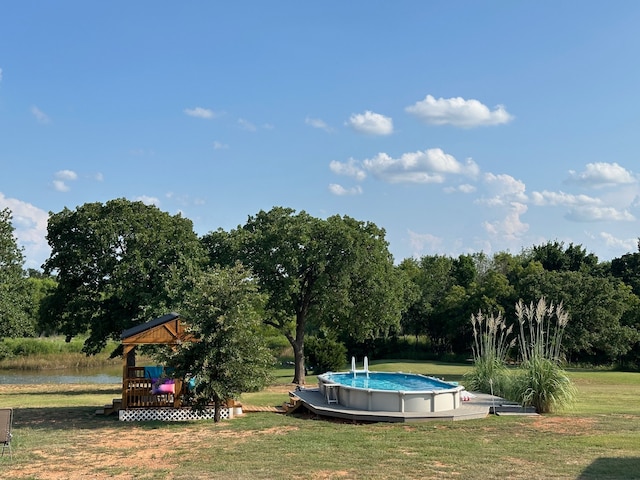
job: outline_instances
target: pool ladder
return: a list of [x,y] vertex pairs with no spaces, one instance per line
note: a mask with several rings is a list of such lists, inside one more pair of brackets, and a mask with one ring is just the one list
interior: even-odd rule
[[354,377],[355,377],[357,373],[365,373],[367,378],[369,378],[369,371],[368,358],[366,355],[364,358],[364,368],[361,370],[357,370],[356,367],[356,361],[355,356],[352,356],[351,369],[351,373],[353,373]]

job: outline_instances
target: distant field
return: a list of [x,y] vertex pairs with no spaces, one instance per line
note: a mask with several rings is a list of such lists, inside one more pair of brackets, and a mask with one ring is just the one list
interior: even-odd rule
[[83,368],[92,368],[104,366],[122,365],[122,360],[118,358],[109,358],[112,351],[117,347],[117,343],[109,341],[106,347],[100,354],[88,356],[82,352],[84,338],[77,337],[68,342],[60,336],[52,337],[28,338],[5,338],[0,341],[0,369],[29,370],[49,370]]
[[[119,385],[0,385],[0,406],[16,407],[12,461],[5,455],[0,461],[1,479],[168,479],[335,479],[501,478],[520,479],[640,479],[640,374],[632,373],[576,370],[569,373],[579,389],[578,402],[571,411],[534,418],[491,416],[485,419],[455,422],[435,421],[401,424],[372,424],[360,425],[316,419],[308,416],[288,416],[272,413],[252,413],[218,424],[207,422],[177,423],[123,423],[112,417],[94,416],[95,409],[119,395]],[[469,366],[424,362],[372,362],[370,369],[424,373],[459,381]],[[277,370],[275,384],[261,392],[242,395],[244,404],[279,405],[286,400],[293,372],[288,369]]]

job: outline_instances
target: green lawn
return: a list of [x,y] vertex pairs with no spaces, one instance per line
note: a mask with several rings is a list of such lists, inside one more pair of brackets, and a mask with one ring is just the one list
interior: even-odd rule
[[[416,479],[420,478],[603,479],[640,479],[640,373],[577,370],[568,372],[578,387],[578,401],[571,411],[534,418],[491,416],[485,419],[455,422],[435,421],[400,424],[353,424],[269,413],[253,413],[218,424],[207,422],[175,423],[127,423],[94,415],[94,410],[120,393],[117,385],[33,386],[0,386],[0,406],[13,406],[16,410],[12,461],[6,456],[0,460],[0,478],[67,479],[83,478],[154,479],[289,479]],[[371,362],[371,370],[422,372],[458,382],[470,366],[421,362]],[[243,404],[278,405],[287,399],[286,390],[294,372],[285,369],[276,371],[276,385],[266,391],[242,395]]]

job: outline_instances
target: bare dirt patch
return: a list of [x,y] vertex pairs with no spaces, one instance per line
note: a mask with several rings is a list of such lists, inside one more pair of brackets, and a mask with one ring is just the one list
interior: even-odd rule
[[326,470],[322,471],[318,471],[311,473],[311,478],[315,480],[324,480],[338,478],[356,478],[353,473],[344,470],[340,471],[332,470]]
[[591,433],[595,420],[586,418],[562,417],[552,417],[542,416],[536,418],[532,423],[533,428],[541,431],[562,434],[578,435]]
[[[26,466],[22,465],[20,469],[6,469],[4,474],[9,478],[36,478],[44,480],[79,479],[99,479],[106,478],[129,479],[138,477],[141,470],[149,473],[166,471],[170,468],[166,461],[176,450],[188,451],[197,449],[201,443],[211,438],[212,427],[191,428],[184,431],[176,430],[170,435],[151,435],[148,429],[133,427],[129,430],[111,428],[77,431],[72,445],[54,445],[48,450],[33,450],[30,454],[32,458]],[[216,429],[216,437],[238,438],[231,430]],[[130,469],[134,473],[127,473]]]
[[[52,442],[51,447],[34,449],[29,452],[29,462],[20,462],[19,468],[3,462],[0,478],[6,479],[77,480],[89,478],[99,480],[109,478],[120,480],[139,478],[171,478],[172,467],[170,458],[177,454],[186,460],[199,452],[203,445],[215,445],[223,449],[232,448],[259,435],[278,436],[299,429],[295,425],[243,431],[235,430],[224,424],[185,424],[184,428],[171,428],[170,434],[149,427],[97,418],[85,408],[42,408],[17,409],[17,420],[24,435],[41,435],[45,429],[51,432],[73,430],[73,434],[64,436],[61,442]],[[36,392],[39,388],[35,386],[29,388]],[[82,387],[78,387],[77,391],[82,391]],[[19,391],[26,391],[23,386]],[[8,388],[1,388],[2,393]]]

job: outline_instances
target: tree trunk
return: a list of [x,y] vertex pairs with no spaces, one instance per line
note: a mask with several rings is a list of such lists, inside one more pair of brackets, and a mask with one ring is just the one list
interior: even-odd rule
[[294,351],[294,376],[293,383],[300,385],[305,385],[305,367],[304,344],[304,340],[305,320],[304,315],[299,313],[296,320],[296,335],[295,339],[291,338],[289,339]]
[[295,367],[293,383],[300,385],[305,385],[305,370],[304,351],[304,347],[303,342],[299,343],[297,341],[293,343],[294,357],[294,369]]
[[216,395],[214,401],[214,423],[216,423],[220,422],[221,418],[221,402],[220,398]]

